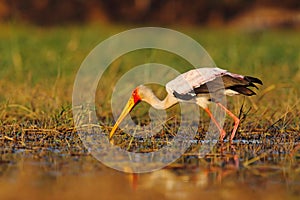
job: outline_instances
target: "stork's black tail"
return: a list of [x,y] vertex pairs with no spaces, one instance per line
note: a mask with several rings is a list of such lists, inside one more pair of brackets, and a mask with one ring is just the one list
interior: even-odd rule
[[257,83],[261,85],[263,85],[263,82],[259,79],[254,77],[248,76],[244,76],[244,79],[249,82],[252,83]]
[[252,90],[247,87],[255,87],[257,89],[259,88],[254,84],[256,83],[262,85],[263,85],[262,81],[259,79],[254,77],[248,76],[244,76],[244,77],[240,84],[237,84],[227,87],[227,89],[230,89],[235,91],[239,93],[247,96],[251,96],[257,94]]

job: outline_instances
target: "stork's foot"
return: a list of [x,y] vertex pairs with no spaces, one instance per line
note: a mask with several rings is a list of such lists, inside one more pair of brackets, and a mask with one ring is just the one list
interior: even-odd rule
[[225,139],[226,133],[224,129],[223,129],[221,129],[220,132],[220,141],[223,141],[224,137]]

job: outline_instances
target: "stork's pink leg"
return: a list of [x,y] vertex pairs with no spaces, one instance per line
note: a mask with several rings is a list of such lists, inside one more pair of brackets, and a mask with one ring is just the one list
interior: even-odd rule
[[216,104],[225,111],[226,111],[226,112],[229,116],[233,118],[235,125],[234,123],[234,127],[231,135],[230,140],[234,140],[233,139],[237,130],[238,126],[240,122],[240,119],[237,117],[230,111],[224,106],[220,103],[218,103]]
[[216,120],[212,113],[211,112],[208,108],[203,109],[206,111],[212,120],[215,124],[219,130],[220,132],[220,140],[223,141],[224,136],[225,138],[226,133],[225,131]]

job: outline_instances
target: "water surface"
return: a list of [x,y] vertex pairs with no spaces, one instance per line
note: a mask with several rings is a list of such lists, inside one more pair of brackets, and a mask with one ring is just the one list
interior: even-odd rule
[[210,199],[299,199],[300,195],[300,180],[299,163],[294,163],[294,169],[273,165],[240,166],[237,168],[232,160],[221,164],[211,164],[211,159],[199,159],[192,156],[188,156],[165,168],[151,173],[141,174],[130,174],[124,173],[108,168],[96,160],[88,154],[65,154],[59,151],[48,150],[46,149],[38,152],[27,150],[20,150],[13,152],[2,152],[0,166],[0,193],[1,199],[120,199]]

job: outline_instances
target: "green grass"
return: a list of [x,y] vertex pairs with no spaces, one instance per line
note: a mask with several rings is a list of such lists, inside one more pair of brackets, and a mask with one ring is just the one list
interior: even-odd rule
[[[5,145],[9,144],[15,146],[29,147],[33,144],[38,146],[51,145],[56,148],[60,145],[70,144],[54,138],[49,140],[47,133],[57,135],[67,133],[74,134],[71,110],[71,102],[73,82],[81,63],[88,54],[98,43],[119,32],[127,29],[127,27],[100,25],[74,26],[45,28],[11,24],[1,25],[0,40],[0,107],[1,143]],[[284,137],[289,134],[287,141],[295,143],[299,141],[299,116],[300,56],[299,51],[300,41],[299,32],[291,30],[273,30],[262,32],[245,32],[240,30],[185,28],[177,29],[190,36],[199,42],[209,53],[217,65],[230,71],[247,75],[257,76],[263,80],[264,84],[260,89],[257,96],[249,98],[239,97],[230,98],[229,107],[243,118],[238,134],[240,138],[254,137],[265,138],[269,136]],[[108,129],[112,124],[112,120],[109,101],[113,86],[121,75],[134,66],[149,62],[157,62],[171,66],[183,72],[190,67],[186,61],[175,55],[157,50],[144,50],[136,52],[129,53],[114,61],[108,69],[103,78],[105,85],[100,84],[97,96],[97,105],[103,105],[101,118]],[[24,134],[31,134],[42,133],[43,143],[32,143],[30,139],[24,139]],[[232,121],[226,121],[225,127],[227,131],[231,130]],[[132,140],[128,139],[128,143],[132,144]],[[203,122],[205,128],[208,122]],[[240,112],[242,105],[244,109]]]

